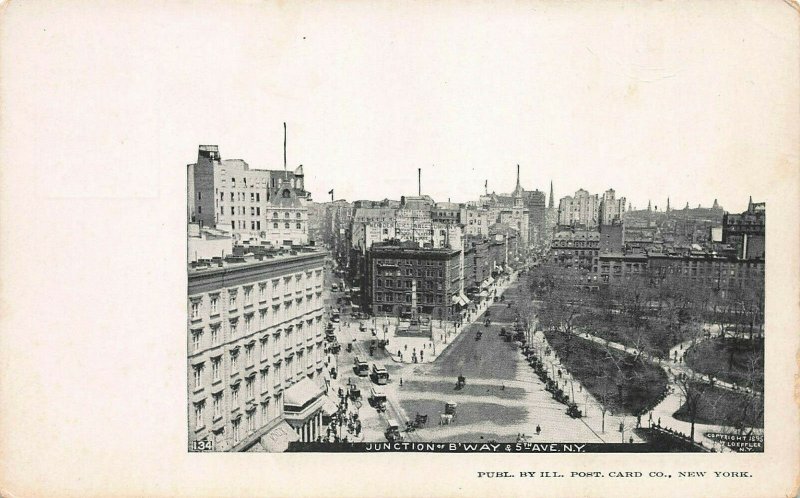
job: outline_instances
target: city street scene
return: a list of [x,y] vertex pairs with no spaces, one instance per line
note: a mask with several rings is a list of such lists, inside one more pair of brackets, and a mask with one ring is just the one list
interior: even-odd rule
[[508,165],[517,179],[503,194],[485,189],[478,198],[460,203],[436,201],[422,190],[422,167],[415,170],[417,192],[390,199],[349,201],[306,191],[304,166],[257,170],[241,159],[224,159],[217,145],[199,145],[196,162],[188,165],[188,402],[190,451],[363,451],[366,443],[388,443],[385,448],[403,448],[398,443],[507,444],[522,452],[554,443],[580,444],[598,451],[763,452],[765,203],[746,198],[729,210],[712,198],[704,205],[675,207],[670,198],[638,208],[612,188],[596,194],[583,189],[558,197],[553,179],[540,189],[527,190],[520,165]]

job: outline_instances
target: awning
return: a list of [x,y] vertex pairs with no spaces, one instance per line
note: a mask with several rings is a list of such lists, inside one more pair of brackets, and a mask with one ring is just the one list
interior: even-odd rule
[[331,399],[327,397],[322,407],[322,411],[323,415],[330,416],[335,414],[338,410],[337,406]]
[[486,290],[484,290],[479,293],[479,296],[483,298],[484,297],[488,297],[489,294],[488,293]]
[[488,276],[486,280],[488,284],[489,285],[491,285],[496,281],[492,278],[494,277]]
[[282,420],[277,426],[262,436],[261,441],[262,446],[269,452],[284,452],[288,447],[289,442],[299,441],[299,436],[289,424]]
[[470,300],[464,293],[462,289],[459,293],[459,296],[462,301],[463,301],[465,305],[468,304],[469,304]]
[[311,401],[319,397],[323,390],[323,389],[308,378],[304,378],[287,389],[284,395],[284,406],[289,405],[297,407],[302,407]]
[[455,304],[461,304],[460,301],[460,296],[458,295],[453,295],[451,298],[451,302]]

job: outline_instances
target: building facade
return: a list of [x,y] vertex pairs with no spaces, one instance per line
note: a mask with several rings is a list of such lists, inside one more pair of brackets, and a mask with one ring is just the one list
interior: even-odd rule
[[391,316],[404,318],[410,316],[413,297],[412,290],[416,289],[416,301],[419,307],[418,312],[434,319],[453,320],[458,311],[452,300],[453,296],[458,296],[461,291],[461,251],[456,249],[414,247],[412,244],[385,244],[374,244],[368,252],[368,281],[367,288],[368,304],[375,316]]
[[765,203],[753,203],[751,197],[746,211],[740,214],[731,214],[727,213],[723,214],[722,233],[722,243],[730,244],[736,248],[737,256],[743,259],[763,259],[765,255]]
[[564,226],[578,226],[586,228],[592,228],[597,226],[599,215],[599,200],[597,195],[593,195],[583,189],[579,189],[574,196],[567,196],[561,199],[559,203],[558,216],[558,224]]
[[311,197],[304,189],[304,175],[302,165],[293,171],[251,169],[247,163],[240,159],[221,159],[218,146],[214,145],[199,145],[197,162],[187,167],[190,222],[198,222],[203,226],[232,232],[241,241],[266,241],[274,245],[304,245],[308,243],[308,210],[306,206]]
[[188,273],[188,380],[189,442],[211,441],[216,451],[284,450],[290,440],[313,441],[321,432],[321,409],[324,402],[323,389],[324,352],[323,331],[324,302],[323,291],[325,253],[306,248],[299,251],[274,251],[197,261],[191,264]]

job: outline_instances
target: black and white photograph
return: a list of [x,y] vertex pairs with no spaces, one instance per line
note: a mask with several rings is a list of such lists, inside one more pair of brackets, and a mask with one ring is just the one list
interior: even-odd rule
[[9,1],[0,11],[0,337],[0,496],[679,496],[764,497],[797,495],[800,438],[797,382],[800,345],[800,6],[793,0],[429,1],[402,2],[345,0],[95,1]]

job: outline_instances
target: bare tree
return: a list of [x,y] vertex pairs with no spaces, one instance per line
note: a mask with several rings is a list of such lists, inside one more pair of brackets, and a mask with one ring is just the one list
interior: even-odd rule
[[676,378],[675,384],[684,398],[684,404],[691,426],[690,439],[694,442],[695,424],[700,404],[706,392],[710,386],[704,382],[696,380],[690,376],[680,376]]

